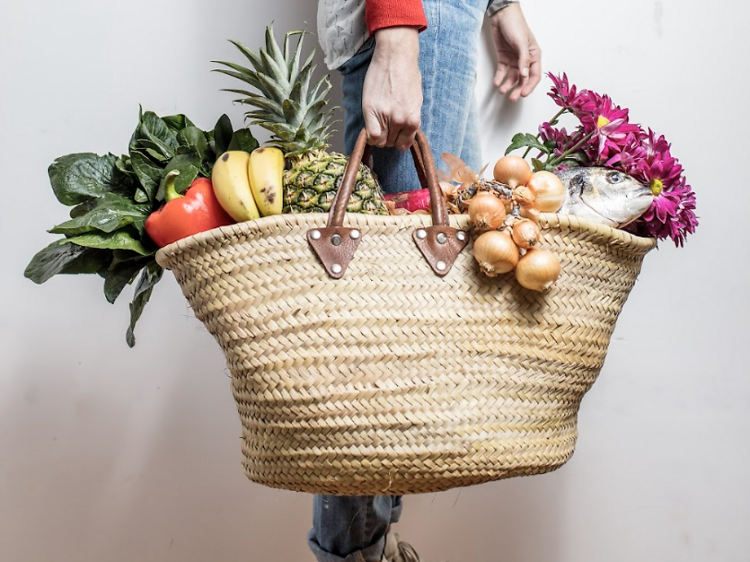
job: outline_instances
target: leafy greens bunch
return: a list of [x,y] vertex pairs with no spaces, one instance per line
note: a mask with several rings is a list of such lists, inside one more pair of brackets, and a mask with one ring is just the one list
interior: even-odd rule
[[137,126],[129,142],[128,154],[117,157],[112,154],[75,153],[60,157],[51,164],[48,171],[52,189],[59,202],[71,208],[68,219],[48,231],[63,236],[35,254],[23,275],[40,285],[57,274],[97,274],[104,279],[104,295],[108,302],[114,303],[126,286],[137,280],[130,308],[130,322],[126,334],[127,345],[135,346],[134,328],[164,271],[155,261],[156,246],[146,233],[144,226],[147,217],[165,202],[165,177],[171,170],[179,170],[176,185],[177,192],[184,192],[197,177],[210,177],[214,162],[226,150],[253,151],[259,144],[249,130],[244,128],[234,131],[229,116],[223,115],[211,131],[202,131],[183,114],[162,117],[141,108]]

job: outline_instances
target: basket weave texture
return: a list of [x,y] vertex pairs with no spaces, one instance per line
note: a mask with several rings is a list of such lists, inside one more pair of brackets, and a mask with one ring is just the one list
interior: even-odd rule
[[[195,314],[222,347],[232,378],[232,388],[243,428],[242,453],[246,477],[267,486],[305,492],[350,495],[434,492],[503,478],[544,473],[562,466],[572,455],[577,436],[577,415],[581,400],[598,377],[616,321],[653,241],[566,215],[542,215],[543,246],[560,256],[562,272],[555,286],[544,294],[526,290],[509,274],[490,279],[480,272],[469,243],[445,277],[436,276],[411,239],[415,228],[432,224],[428,215],[379,217],[347,213],[344,225],[361,229],[361,243],[343,278],[330,279],[305,238],[308,229],[325,226],[326,214],[305,214],[268,217],[206,232],[177,242],[157,252],[157,263],[172,270]],[[451,226],[468,229],[467,216],[451,215]]]

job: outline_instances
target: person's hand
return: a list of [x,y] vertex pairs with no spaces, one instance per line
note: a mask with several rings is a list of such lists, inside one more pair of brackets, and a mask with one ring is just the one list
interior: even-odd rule
[[509,100],[516,102],[520,97],[527,97],[541,80],[541,51],[525,19],[518,3],[514,3],[494,14],[490,19],[493,42],[497,53],[497,67],[493,82],[494,86],[504,95],[510,92]]
[[413,143],[421,121],[422,93],[421,75],[418,64],[419,48],[418,29],[414,27],[399,27],[381,28],[374,33],[376,45],[374,53],[365,77],[362,98],[362,110],[369,143],[379,147],[394,146],[400,150],[407,150]]

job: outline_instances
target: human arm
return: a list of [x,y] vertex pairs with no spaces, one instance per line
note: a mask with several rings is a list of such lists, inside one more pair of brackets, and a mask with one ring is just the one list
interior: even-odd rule
[[493,81],[494,86],[504,95],[510,92],[509,99],[514,102],[529,95],[541,80],[541,50],[523,15],[520,6],[517,2],[513,2],[493,13],[492,6],[488,12],[490,21],[491,33],[497,56],[497,66]]
[[427,23],[420,0],[366,0],[366,18],[369,31],[375,39],[375,49],[365,78],[362,97],[362,109],[369,142],[379,147],[394,146],[400,150],[407,150],[412,144],[421,121],[422,93],[421,76],[418,63],[419,53],[419,32],[426,28]]

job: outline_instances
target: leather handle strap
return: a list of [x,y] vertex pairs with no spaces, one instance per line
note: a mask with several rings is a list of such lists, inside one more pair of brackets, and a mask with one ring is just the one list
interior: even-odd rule
[[[415,143],[411,146],[411,152],[422,187],[429,189],[432,226],[416,228],[413,235],[415,243],[437,276],[443,276],[448,273],[458,255],[468,243],[467,233],[449,226],[446,201],[441,190],[431,149],[424,133],[420,129],[416,135]],[[344,227],[343,222],[348,204],[354,189],[358,170],[361,163],[369,160],[370,148],[368,144],[366,132],[364,128],[360,133],[348,162],[330,210],[326,227],[308,231],[307,240],[323,264],[330,277],[337,279],[342,277],[361,240],[361,234],[358,230]]]
[[[440,187],[432,154],[429,144],[423,132],[419,129],[416,136],[416,142],[411,146],[411,151],[421,186],[430,190],[431,210],[433,225],[448,225],[447,207]],[[368,161],[371,147],[367,142],[366,130],[364,128],[360,133],[348,162],[339,188],[333,202],[327,226],[342,226],[346,208],[353,192],[356,182],[357,173],[360,163]]]

